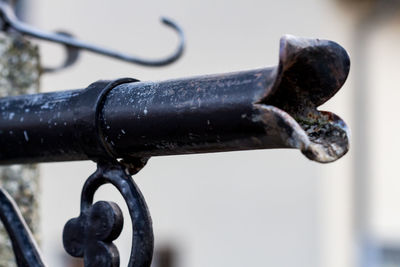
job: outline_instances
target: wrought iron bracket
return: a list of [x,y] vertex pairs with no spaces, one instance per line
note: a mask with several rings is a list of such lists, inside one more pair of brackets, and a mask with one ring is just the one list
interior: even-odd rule
[[308,158],[320,162],[332,162],[343,156],[348,150],[349,138],[346,123],[333,113],[317,109],[341,88],[348,75],[350,62],[346,51],[336,43],[325,40],[300,38],[286,36],[281,39],[279,65],[272,67],[225,74],[202,76],[157,82],[123,79],[112,82],[102,81],[94,83],[85,89],[4,98],[0,99],[0,164],[113,158],[122,159],[126,162],[133,162],[155,156],[253,149],[280,148],[295,148],[301,150]]
[[[130,267],[150,267],[153,248],[153,237],[151,219],[143,197],[131,177],[145,165],[148,158],[154,156],[252,149],[297,148],[311,160],[324,163],[340,159],[349,149],[349,139],[347,126],[336,114],[317,109],[340,89],[347,77],[350,65],[349,57],[342,47],[331,41],[286,36],[281,39],[279,64],[275,67],[223,74],[156,82],[142,82],[127,78],[111,81],[99,81],[84,89],[4,98],[0,99],[0,164],[59,161],[88,160],[96,161],[98,165],[96,172],[88,178],[82,191],[80,215],[66,223],[63,235],[64,247],[70,255],[84,258],[85,266],[119,266],[118,252],[112,242],[120,233],[123,222],[122,214],[115,203],[103,201],[93,203],[93,195],[100,186],[108,183],[114,185],[123,196],[128,207],[133,227],[132,249],[129,263]],[[10,235],[19,266],[44,266],[37,248],[15,206],[7,194],[0,190],[0,217]]]

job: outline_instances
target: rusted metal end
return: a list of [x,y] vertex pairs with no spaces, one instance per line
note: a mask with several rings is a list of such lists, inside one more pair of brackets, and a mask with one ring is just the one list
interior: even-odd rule
[[320,111],[316,108],[323,104],[337,92],[345,82],[349,71],[350,63],[349,57],[345,50],[335,42],[324,40],[299,38],[287,35],[281,38],[280,47],[280,61],[278,67],[270,74],[275,76],[275,81],[266,88],[265,94],[254,105],[260,112],[254,119],[264,122],[267,132],[276,129],[276,136],[280,138],[281,145],[290,148],[299,148],[309,159],[324,163],[335,161],[344,155],[349,150],[349,131],[344,121],[334,114],[326,111]]

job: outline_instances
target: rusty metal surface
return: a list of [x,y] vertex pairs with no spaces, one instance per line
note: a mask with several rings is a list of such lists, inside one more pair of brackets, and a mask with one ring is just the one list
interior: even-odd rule
[[350,63],[348,55],[342,47],[331,41],[286,36],[281,39],[279,64],[275,67],[232,73],[172,80],[161,82],[139,82],[135,80],[118,80],[114,82],[103,81],[92,84],[87,89],[6,98],[0,99],[0,144],[3,149],[0,153],[0,163],[37,162],[93,159],[105,157],[112,158],[134,159],[165,155],[273,148],[298,148],[309,158],[319,162],[331,162],[343,156],[348,150],[348,130],[344,122],[334,114],[316,109],[337,92],[346,80]]
[[[280,63],[277,69],[276,80],[271,93],[263,98],[260,103],[266,105],[272,105],[289,114],[301,128],[293,127],[298,133],[289,146],[299,148],[308,158],[321,162],[331,162],[343,156],[349,150],[349,131],[345,123],[336,114],[326,111],[320,111],[316,108],[329,100],[343,85],[349,73],[350,63],[349,57],[344,49],[332,41],[294,38],[290,36],[281,39],[280,56]],[[293,123],[290,118],[285,117],[285,121],[289,124]]]

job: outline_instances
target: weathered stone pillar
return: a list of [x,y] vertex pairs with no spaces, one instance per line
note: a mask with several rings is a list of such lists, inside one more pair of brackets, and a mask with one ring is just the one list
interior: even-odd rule
[[[33,45],[24,38],[15,34],[0,34],[0,97],[23,94],[30,94],[38,92],[40,72],[39,54],[37,46]],[[37,234],[39,226],[38,220],[39,214],[38,204],[39,202],[39,176],[37,165],[13,165],[0,167],[0,186],[3,188],[13,197],[21,211],[24,218],[37,239]],[[14,256],[8,236],[2,224],[0,226],[0,266],[16,266]]]

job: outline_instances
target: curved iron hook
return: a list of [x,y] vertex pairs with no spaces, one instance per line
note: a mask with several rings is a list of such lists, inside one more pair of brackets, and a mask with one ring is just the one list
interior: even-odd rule
[[[60,65],[52,67],[45,67],[47,66],[42,67],[42,71],[45,73],[54,73],[69,67],[75,64],[79,58],[81,53],[80,54],[81,50],[79,48],[68,46],[70,45],[65,45],[65,53],[66,55],[63,61]],[[72,37],[74,36],[69,33],[64,31],[58,31],[55,33],[62,35],[64,35],[68,37]]]
[[18,20],[13,10],[8,3],[0,1],[0,17],[3,23],[2,28],[4,30],[12,29],[22,34],[40,39],[64,44],[69,47],[86,50],[125,61],[145,66],[150,66],[154,67],[167,65],[175,61],[183,54],[185,42],[185,39],[183,31],[176,23],[169,19],[164,17],[161,18],[161,22],[177,32],[179,39],[179,43],[175,51],[170,55],[162,59],[146,59],[135,56],[129,55],[109,49],[81,41],[65,34],[53,33],[49,33],[33,27]]

